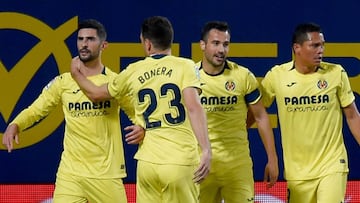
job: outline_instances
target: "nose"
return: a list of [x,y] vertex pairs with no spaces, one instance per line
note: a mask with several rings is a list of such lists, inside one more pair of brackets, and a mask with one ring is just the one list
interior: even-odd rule
[[323,53],[325,48],[324,45],[320,45],[322,46],[319,46],[319,51],[318,49],[319,53],[323,54],[321,53]]
[[218,52],[223,53],[225,52],[226,47],[224,45],[220,45],[219,47],[218,45]]
[[82,43],[83,46],[87,46],[88,45],[88,41],[87,40],[83,40]]
[[87,47],[88,45],[88,40],[87,39],[83,39],[79,41],[80,46],[83,47]]

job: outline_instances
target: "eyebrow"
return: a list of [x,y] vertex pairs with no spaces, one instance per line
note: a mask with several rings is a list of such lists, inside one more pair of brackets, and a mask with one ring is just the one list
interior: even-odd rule
[[78,39],[85,39],[83,38],[90,39],[96,39],[96,36],[78,36]]

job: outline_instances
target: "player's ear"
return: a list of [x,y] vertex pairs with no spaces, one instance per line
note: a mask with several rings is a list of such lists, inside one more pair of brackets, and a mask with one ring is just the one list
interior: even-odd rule
[[145,39],[144,42],[146,50],[146,51],[150,52],[152,48],[152,43],[149,39]]
[[108,44],[108,42],[106,41],[104,41],[101,46],[101,50],[105,50],[103,49],[107,48]]
[[293,49],[293,53],[295,54],[301,50],[301,45],[297,43],[294,43],[292,47]]
[[201,40],[200,41],[200,47],[203,52],[205,49],[205,41]]

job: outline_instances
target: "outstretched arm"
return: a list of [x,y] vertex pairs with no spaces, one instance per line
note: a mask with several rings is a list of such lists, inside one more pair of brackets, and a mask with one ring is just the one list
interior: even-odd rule
[[264,176],[264,180],[267,184],[267,188],[271,188],[276,182],[278,178],[279,173],[278,164],[278,160],[276,151],[275,146],[273,131],[271,127],[268,115],[260,99],[257,103],[249,105],[250,111],[252,113],[258,127],[259,133],[265,149],[267,154],[268,162],[265,169]]
[[359,145],[360,145],[360,117],[359,112],[356,106],[355,101],[348,106],[342,109],[346,118],[347,123],[352,134],[356,140]]
[[83,73],[84,64],[83,63],[79,58],[80,57],[75,57],[72,59],[71,66],[71,74],[73,78],[78,84],[80,88],[89,99],[94,102],[97,102],[112,98],[108,91],[107,87],[107,83],[100,86],[98,86],[93,83],[89,80],[87,78]]
[[196,88],[188,87],[183,90],[185,103],[186,107],[188,111],[191,124],[192,128],[200,146],[202,151],[202,155],[201,157],[200,164],[194,175],[195,175],[193,179],[195,183],[200,183],[208,174],[210,170],[210,163],[212,154],[211,153],[211,149],[210,142],[208,137],[207,122],[206,117],[199,99],[198,92]]

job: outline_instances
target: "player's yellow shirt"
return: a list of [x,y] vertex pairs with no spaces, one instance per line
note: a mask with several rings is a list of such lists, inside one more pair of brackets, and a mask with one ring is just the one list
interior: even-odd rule
[[316,73],[304,75],[298,72],[294,67],[294,62],[292,61],[287,63],[273,67],[266,75],[262,82],[264,103],[265,105],[269,106],[275,96],[277,105],[281,131],[283,152],[285,168],[285,178],[288,180],[303,180],[317,178],[335,172],[344,172],[348,171],[348,162],[347,153],[344,144],[342,131],[343,125],[342,107],[347,106],[353,102],[355,98],[351,89],[347,74],[341,65],[322,62]]
[[109,83],[108,88],[109,92],[113,97],[118,98],[125,94],[129,94],[134,98],[135,116],[136,122],[146,129],[146,134],[144,140],[139,146],[138,150],[135,156],[136,159],[159,164],[168,164],[191,165],[198,163],[199,159],[198,148],[197,142],[192,130],[187,113],[182,92],[186,87],[199,87],[199,80],[196,74],[195,63],[189,59],[173,56],[157,55],[152,57],[148,57],[135,63],[131,64],[117,76],[113,82]]
[[[216,170],[213,166],[218,166],[220,171],[222,166],[221,163],[235,162],[245,164],[252,164],[249,149],[248,135],[246,126],[247,112],[247,105],[255,103],[262,97],[258,88],[258,83],[254,75],[248,69],[233,62],[227,61],[223,72],[217,75],[209,75],[200,67],[200,77],[202,93],[200,96],[201,102],[207,115],[209,139],[210,139],[212,150],[212,171]],[[201,61],[196,65],[201,67]]]
[[[69,73],[65,73],[53,79],[43,90],[39,97],[33,103],[33,104],[19,114],[12,123],[17,123],[22,131],[45,117],[58,105],[62,105],[65,118],[65,131],[63,144],[64,150],[62,154],[58,173],[67,174],[71,174],[80,176],[100,179],[104,178],[121,178],[126,176],[122,138],[120,129],[119,110],[119,103],[115,100],[109,100],[97,103],[93,103],[85,96]],[[107,68],[104,68],[103,74],[89,77],[90,80],[99,85],[106,83],[117,74],[111,71]]]

